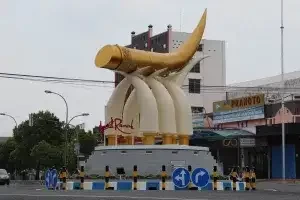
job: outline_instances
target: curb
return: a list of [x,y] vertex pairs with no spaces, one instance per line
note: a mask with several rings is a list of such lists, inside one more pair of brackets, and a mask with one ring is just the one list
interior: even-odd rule
[[[120,181],[116,182],[109,182],[109,186],[108,188],[109,190],[128,191],[134,190],[133,187],[134,185],[132,181]],[[137,190],[162,190],[162,182],[160,181],[138,181],[137,184]],[[209,190],[213,190],[213,186],[211,180],[206,186],[202,188],[196,187],[189,188],[189,186],[188,186],[184,188],[179,188],[174,185],[173,182],[165,182],[165,190],[202,190],[206,191]],[[97,182],[84,182],[84,189],[82,190],[108,190],[106,189],[105,188],[105,182],[103,181],[99,181]],[[232,183],[231,181],[228,181],[224,182],[218,182],[217,185],[217,190],[222,190],[220,191],[228,190],[232,190]],[[67,182],[66,189],[69,190],[80,190],[80,183],[79,181],[77,182]],[[236,190],[239,191],[244,191],[246,186],[245,182],[238,182],[236,186]],[[58,189],[61,185],[60,182],[59,184],[58,182]]]

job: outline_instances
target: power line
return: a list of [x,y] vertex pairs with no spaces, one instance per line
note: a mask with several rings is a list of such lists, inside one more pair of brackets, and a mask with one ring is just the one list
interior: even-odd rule
[[83,82],[100,83],[104,84],[107,83],[113,83],[114,85],[114,81],[107,81],[95,80],[83,79],[73,78],[57,77],[46,76],[34,75],[23,74],[9,73],[0,73],[0,75],[4,76],[13,77],[19,77],[34,78],[47,79],[67,81],[79,81]]
[[[59,84],[73,85],[77,86],[96,87],[107,87],[114,88],[115,81],[111,81],[96,80],[88,79],[70,78],[64,77],[44,76],[38,75],[20,74],[14,73],[0,73],[0,78],[20,80],[34,81],[41,82]],[[263,93],[276,94],[283,91],[281,87],[271,87],[259,86],[253,87],[231,86],[201,85],[201,92],[206,93],[226,93],[224,92],[233,93]],[[298,92],[300,93],[300,88],[296,87],[287,87],[289,88],[284,88],[284,92],[287,94]],[[184,90],[188,89],[189,85],[181,85]]]

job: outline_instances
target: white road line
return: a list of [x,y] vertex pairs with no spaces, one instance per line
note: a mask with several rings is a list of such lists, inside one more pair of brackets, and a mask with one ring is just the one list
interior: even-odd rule
[[64,197],[81,198],[113,198],[113,199],[117,198],[124,199],[124,198],[129,199],[144,199],[161,200],[209,200],[207,199],[191,199],[181,198],[163,197],[155,197],[137,196],[107,196],[89,195],[48,195],[40,194],[42,195],[36,194],[28,194],[24,193],[26,194],[0,194],[0,196],[18,196],[35,197]]
[[266,191],[274,191],[274,192],[278,190],[274,189],[263,189]]

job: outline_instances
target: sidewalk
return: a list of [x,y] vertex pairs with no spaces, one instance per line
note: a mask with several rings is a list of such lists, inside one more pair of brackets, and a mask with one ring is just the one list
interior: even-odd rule
[[288,179],[284,180],[280,179],[257,179],[258,184],[260,182],[267,182],[280,183],[284,184],[289,183],[300,184],[300,179]]

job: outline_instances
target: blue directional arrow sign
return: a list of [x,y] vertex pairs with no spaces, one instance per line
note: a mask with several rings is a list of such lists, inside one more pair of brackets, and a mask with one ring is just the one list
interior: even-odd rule
[[172,179],[175,186],[179,188],[183,188],[187,187],[190,182],[190,175],[188,171],[184,168],[178,168],[174,170],[172,175]]
[[52,188],[54,188],[55,189],[57,185],[58,179],[57,170],[56,169],[52,169],[51,174],[51,184]]
[[45,185],[47,188],[48,190],[50,186],[51,185],[51,181],[52,177],[51,172],[50,170],[47,170],[45,174]]
[[194,185],[198,187],[205,187],[208,183],[210,179],[210,176],[207,170],[203,168],[197,168],[193,170],[191,177],[191,179]]

